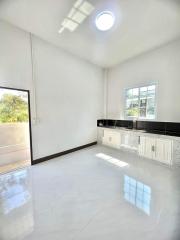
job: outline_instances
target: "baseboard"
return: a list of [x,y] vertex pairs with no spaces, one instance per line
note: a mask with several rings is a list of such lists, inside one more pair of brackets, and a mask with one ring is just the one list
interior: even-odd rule
[[97,142],[94,142],[84,145],[71,149],[64,151],[54,154],[40,158],[33,161],[32,164],[33,165],[44,162],[45,161],[46,161],[62,156],[76,151],[92,146],[97,144]]

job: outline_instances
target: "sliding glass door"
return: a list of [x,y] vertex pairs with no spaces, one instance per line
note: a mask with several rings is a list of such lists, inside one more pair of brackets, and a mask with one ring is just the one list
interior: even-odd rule
[[29,96],[29,92],[24,90],[20,90],[4,88],[0,88],[0,174],[3,173],[27,166],[31,164],[31,154],[30,133]]

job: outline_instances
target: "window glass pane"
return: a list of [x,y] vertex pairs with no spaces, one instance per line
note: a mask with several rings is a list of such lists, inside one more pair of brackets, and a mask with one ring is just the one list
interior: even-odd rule
[[148,98],[147,103],[147,118],[152,119],[154,119],[155,113],[155,98]]
[[155,97],[155,88],[153,89],[149,88],[151,89],[148,89],[147,97]]
[[155,105],[155,99],[153,98],[148,98],[147,101],[147,107],[149,108],[150,107],[154,107]]
[[151,90],[155,91],[155,85],[151,85],[153,86],[148,86],[148,91],[153,91]]
[[139,113],[139,90],[138,88],[134,88],[132,89],[128,89],[126,92],[126,116],[129,117],[138,117]]
[[130,89],[126,91],[126,96],[129,98],[133,97],[132,96],[132,89]]
[[129,108],[128,110],[127,108],[126,115],[126,116],[131,117],[138,117],[139,113],[139,109],[137,108]]
[[145,98],[143,99],[142,97],[140,100],[140,108],[143,107],[145,107],[146,109],[147,103],[147,99]]
[[147,93],[147,87],[141,87],[140,90],[140,96],[142,97],[146,97]]
[[140,111],[140,117],[143,118],[144,117],[145,119],[146,115],[146,108],[141,108]]
[[140,90],[142,92],[146,92],[148,88],[149,87],[141,87]]
[[139,89],[138,88],[134,88],[133,91],[133,97],[138,97],[139,95]]
[[147,119],[154,119],[155,113],[155,108],[152,107],[152,108],[147,109]]
[[128,89],[126,92],[126,96],[129,98],[138,98],[139,94],[139,89],[137,88],[133,88],[135,89]]
[[139,104],[139,103],[138,99],[133,99],[131,102],[131,108],[137,107],[135,108],[137,108]]
[[131,104],[131,100],[129,99],[127,99],[126,102],[126,108],[129,108]]

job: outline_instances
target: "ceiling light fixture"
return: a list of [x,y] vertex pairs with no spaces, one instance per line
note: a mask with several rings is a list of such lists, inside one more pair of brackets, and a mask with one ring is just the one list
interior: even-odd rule
[[105,11],[101,12],[101,13],[97,15],[95,23],[96,23],[96,26],[99,30],[104,31],[110,30],[113,26],[115,22],[115,18],[112,12],[108,11]]

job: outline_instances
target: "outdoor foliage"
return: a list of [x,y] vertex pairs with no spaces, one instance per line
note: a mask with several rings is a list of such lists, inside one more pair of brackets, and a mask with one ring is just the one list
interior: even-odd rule
[[23,122],[27,122],[28,120],[28,103],[20,96],[18,96],[10,94],[4,94],[0,100],[0,123],[4,123]]

